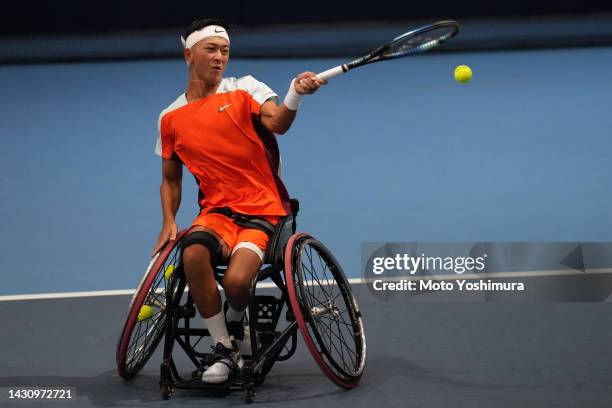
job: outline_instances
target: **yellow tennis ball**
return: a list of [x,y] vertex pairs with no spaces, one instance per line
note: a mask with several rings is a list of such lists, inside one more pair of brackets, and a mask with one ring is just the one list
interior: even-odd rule
[[172,265],[168,265],[165,270],[164,275],[165,280],[167,281],[171,278],[170,277],[174,271],[174,265],[170,264]]
[[454,75],[456,81],[460,83],[466,83],[470,81],[472,77],[472,72],[471,68],[465,65],[460,65],[455,68]]
[[154,312],[153,308],[151,306],[147,305],[143,305],[140,310],[138,316],[138,321],[140,322],[149,319],[153,316]]

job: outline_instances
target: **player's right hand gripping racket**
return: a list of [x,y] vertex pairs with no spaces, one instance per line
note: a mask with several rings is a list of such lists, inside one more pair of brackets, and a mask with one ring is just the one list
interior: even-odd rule
[[459,26],[456,21],[448,20],[434,23],[405,33],[397,37],[366,55],[348,63],[330,69],[318,74],[317,78],[327,80],[340,74],[345,73],[352,69],[368,64],[381,61],[399,58],[423,52],[439,45],[456,35],[459,31]]

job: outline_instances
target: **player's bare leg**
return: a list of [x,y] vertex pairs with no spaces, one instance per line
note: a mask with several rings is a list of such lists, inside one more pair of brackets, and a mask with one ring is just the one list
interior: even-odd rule
[[262,262],[258,254],[247,248],[239,248],[232,256],[228,269],[225,274],[223,280],[223,285],[229,304],[234,310],[241,311],[245,310],[249,303],[251,286],[260,269]]
[[[203,245],[194,244],[187,247],[183,252],[183,260],[186,278],[190,288],[190,292],[203,318],[213,341],[214,349],[213,355],[214,359],[203,373],[202,380],[209,383],[220,383],[228,380],[232,371],[243,366],[243,362],[237,349],[231,340],[226,327],[225,317],[221,307],[221,300],[211,263],[211,257],[209,249]],[[217,238],[221,246],[222,257],[226,258],[229,254],[229,248],[217,233],[205,227],[196,226],[191,231],[207,231]]]
[[[186,277],[190,290],[191,295],[201,315],[206,319],[218,314],[221,310],[221,300],[211,263],[211,256],[208,248],[203,245],[195,244],[187,247],[183,252],[182,258]],[[217,237],[221,245],[223,259],[229,255],[229,249],[220,237],[213,231],[205,227],[199,226],[194,226],[190,232],[201,231],[206,231]]]
[[256,278],[262,263],[261,259],[258,254],[247,248],[239,248],[233,254],[227,271],[224,277],[223,284],[229,305],[226,315],[228,333],[235,339],[238,346],[242,353],[251,354],[250,334],[248,325],[245,326],[243,319],[250,300],[252,285],[256,283]]

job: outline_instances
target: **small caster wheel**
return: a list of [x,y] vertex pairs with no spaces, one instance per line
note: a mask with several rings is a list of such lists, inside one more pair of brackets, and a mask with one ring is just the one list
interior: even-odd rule
[[174,390],[169,386],[161,383],[160,388],[161,395],[164,400],[168,400],[173,392]]
[[253,402],[256,396],[255,387],[253,384],[247,384],[244,389],[243,392],[243,397],[246,403],[249,404]]

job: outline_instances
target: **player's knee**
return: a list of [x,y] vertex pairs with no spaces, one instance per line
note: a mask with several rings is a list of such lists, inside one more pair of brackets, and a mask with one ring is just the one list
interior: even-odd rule
[[248,296],[249,290],[250,292],[251,280],[247,276],[235,274],[233,275],[228,275],[224,276],[223,282],[223,286],[227,296],[231,298],[238,297]]
[[213,268],[215,268],[219,261],[221,254],[221,247],[216,237],[205,231],[196,231],[189,234],[182,243],[182,255],[183,261],[186,266],[186,270],[191,269],[198,265],[209,265]]
[[184,264],[186,267],[186,273],[189,273],[190,270],[197,269],[202,269],[196,267],[207,264],[210,264],[210,254],[208,248],[201,245],[191,245],[183,249],[182,259]]

